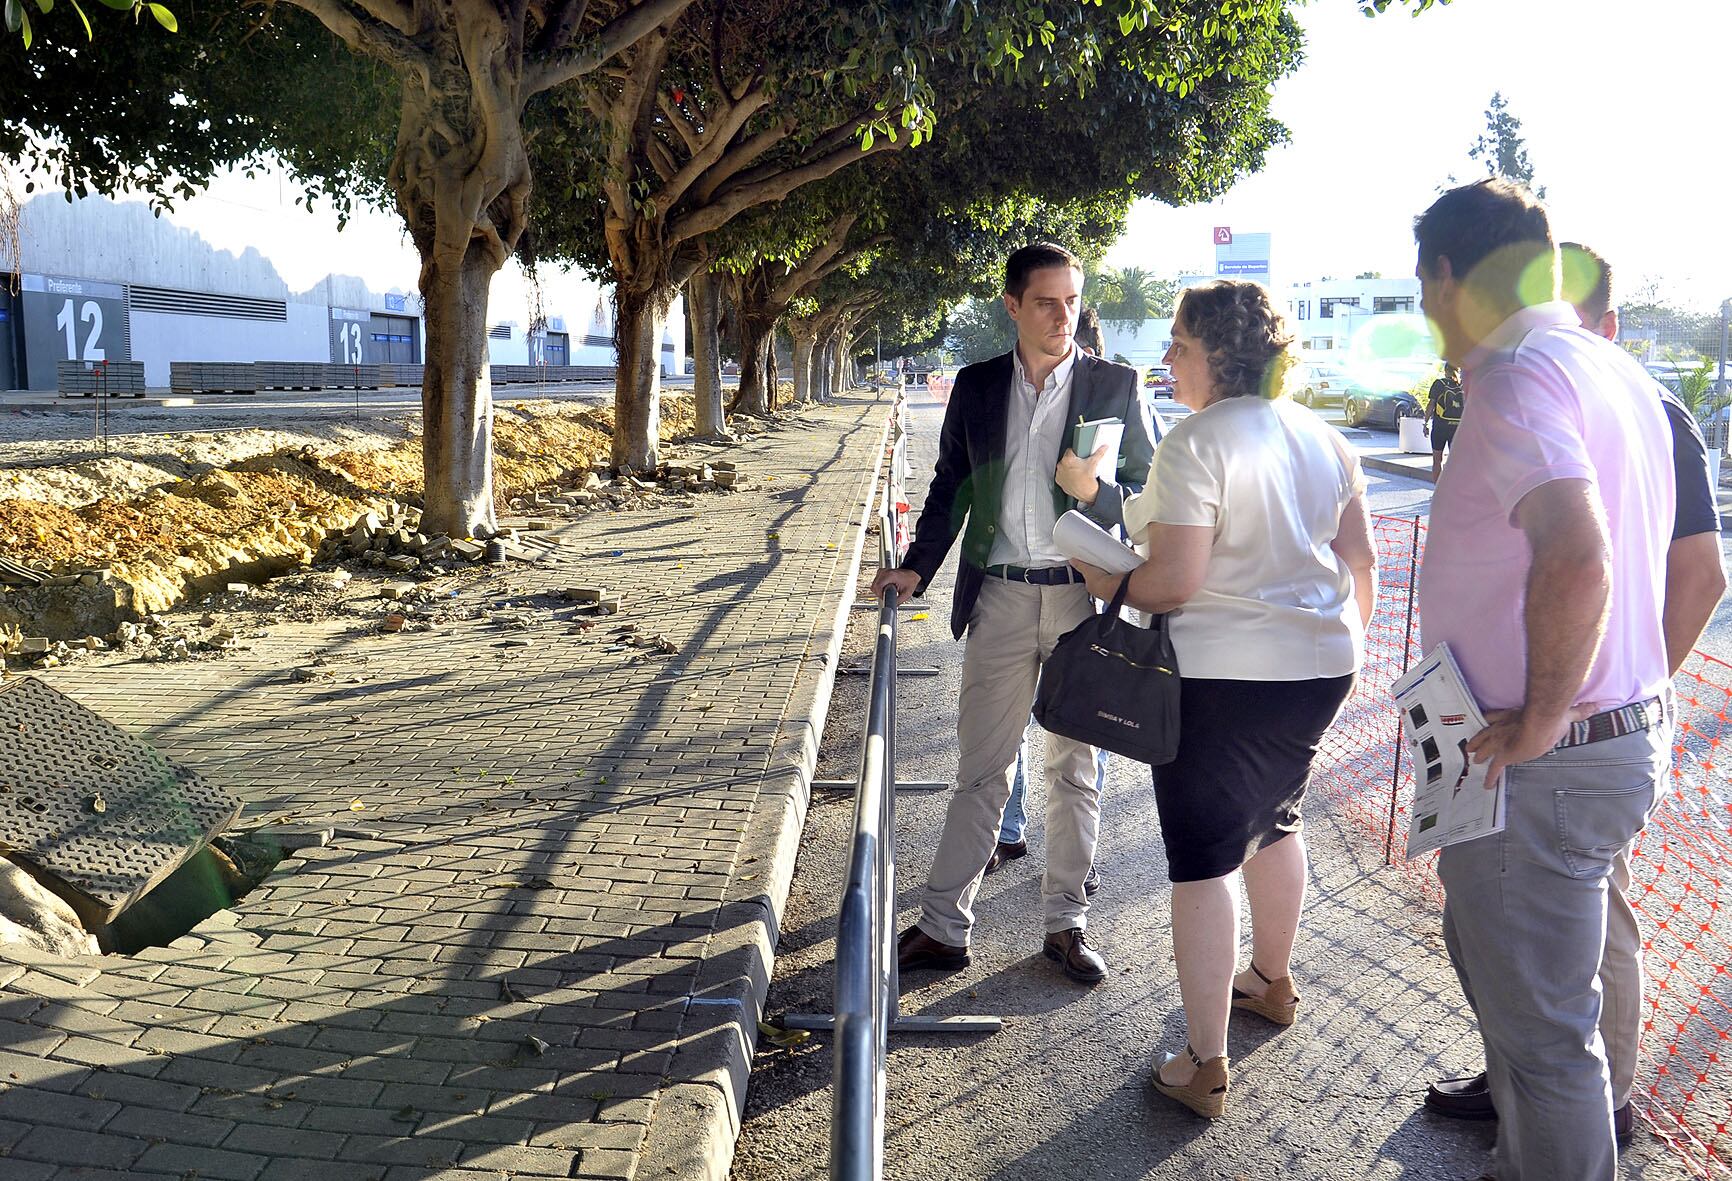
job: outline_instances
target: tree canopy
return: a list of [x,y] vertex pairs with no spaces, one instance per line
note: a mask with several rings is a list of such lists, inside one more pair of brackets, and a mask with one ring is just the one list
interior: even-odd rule
[[[59,33],[0,61],[0,151],[47,168],[68,191],[140,187],[166,200],[196,190],[216,169],[277,153],[316,195],[396,204],[421,255],[426,328],[427,505],[432,526],[481,536],[493,529],[485,334],[488,284],[507,257],[582,264],[612,283],[619,368],[614,461],[625,468],[655,465],[661,321],[683,283],[699,272],[752,276],[765,308],[780,316],[843,299],[825,333],[863,331],[868,317],[900,338],[937,333],[943,313],[982,282],[980,259],[1045,218],[1110,229],[1136,197],[1183,203],[1220,195],[1286,135],[1269,113],[1270,88],[1300,60],[1291,0],[700,0],[304,0],[241,10],[221,0],[175,0],[178,35],[146,23],[84,45]],[[1371,16],[1390,0],[1355,0]],[[1443,0],[1404,0],[1415,13]]]

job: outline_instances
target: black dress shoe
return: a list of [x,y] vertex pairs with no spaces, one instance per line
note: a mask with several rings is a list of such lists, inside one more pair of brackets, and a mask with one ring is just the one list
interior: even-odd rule
[[1097,983],[1105,979],[1107,971],[1104,961],[1093,949],[1087,946],[1082,929],[1073,928],[1046,935],[1043,947],[1043,954],[1060,965],[1065,974],[1072,979],[1089,984]]
[[[1426,1107],[1446,1117],[1468,1120],[1492,1120],[1498,1118],[1491,1096],[1486,1072],[1466,1078],[1442,1080],[1429,1086],[1424,1101]],[[1633,1110],[1627,1102],[1613,1111],[1613,1122],[1616,1141],[1619,1147],[1627,1147],[1633,1137],[1634,1125]]]
[[1626,1148],[1633,1139],[1634,1129],[1634,1114],[1631,1105],[1627,1102],[1613,1111],[1613,1123],[1616,1143],[1619,1148]]
[[1091,898],[1096,894],[1100,887],[1100,877],[1095,866],[1091,864],[1090,868],[1084,880],[1083,885],[1085,896]]
[[971,959],[968,949],[947,944],[933,938],[916,926],[905,931],[898,939],[898,972],[926,969],[956,971],[967,967]]
[[1020,858],[1027,854],[1028,848],[1026,840],[1012,842],[998,842],[986,865],[984,873],[988,875],[992,874],[1002,867],[1006,862]]
[[1472,1077],[1441,1080],[1428,1086],[1423,1104],[1429,1109],[1450,1118],[1469,1120],[1489,1120],[1498,1118],[1489,1089],[1487,1074],[1483,1071]]

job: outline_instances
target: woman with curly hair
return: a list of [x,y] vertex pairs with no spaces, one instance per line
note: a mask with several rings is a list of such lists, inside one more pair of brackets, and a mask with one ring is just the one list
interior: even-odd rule
[[[1177,399],[1194,412],[1171,428],[1157,448],[1145,492],[1125,504],[1125,525],[1147,559],[1130,577],[1127,603],[1154,613],[1168,613],[1181,677],[1180,733],[1177,760],[1152,772],[1173,891],[1173,939],[1189,1040],[1183,1052],[1165,1056],[1153,1075],[1154,1088],[1208,1118],[1223,1115],[1228,1087],[1227,1028],[1231,1009],[1246,1010],[1282,1026],[1293,1024],[1299,1004],[1289,967],[1308,874],[1300,809],[1317,745],[1351,689],[1375,599],[1374,559],[1360,463],[1339,432],[1285,396],[1284,381],[1294,365],[1293,340],[1263,286],[1222,279],[1187,290],[1179,306],[1168,354]],[[1237,972],[1240,877],[1251,903],[1252,945],[1248,968]],[[1110,600],[1120,578],[1083,566],[1092,595]]]

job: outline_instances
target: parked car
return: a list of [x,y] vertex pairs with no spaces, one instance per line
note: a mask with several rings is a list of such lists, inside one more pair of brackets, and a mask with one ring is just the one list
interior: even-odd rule
[[1171,397],[1173,390],[1173,384],[1170,367],[1158,364],[1148,367],[1144,380],[1144,389],[1157,397]]
[[1293,396],[1295,401],[1304,406],[1315,408],[1343,405],[1347,395],[1353,387],[1350,378],[1342,367],[1333,363],[1308,362],[1299,387]]
[[1344,416],[1348,425],[1356,427],[1370,426],[1393,430],[1397,429],[1399,419],[1403,417],[1424,417],[1424,412],[1417,398],[1406,389],[1372,392],[1362,388],[1351,391],[1344,400]]

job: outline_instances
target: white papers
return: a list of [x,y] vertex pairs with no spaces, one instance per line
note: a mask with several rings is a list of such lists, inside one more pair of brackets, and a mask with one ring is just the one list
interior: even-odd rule
[[1067,557],[1099,567],[1115,574],[1128,574],[1142,564],[1143,559],[1129,546],[1096,524],[1078,510],[1069,510],[1060,517],[1054,529],[1053,540],[1055,547]]
[[1400,713],[1403,738],[1412,760],[1415,788],[1406,855],[1410,856],[1504,830],[1506,793],[1502,777],[1488,790],[1485,779],[1489,763],[1473,763],[1466,752],[1466,742],[1487,725],[1447,645],[1441,644],[1393,684],[1393,694]]
[[1122,420],[1115,418],[1081,422],[1076,428],[1073,450],[1080,457],[1087,457],[1103,445],[1109,446],[1108,455],[1101,466],[1098,478],[1103,483],[1116,484],[1119,451],[1125,427]]

